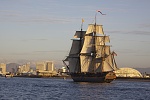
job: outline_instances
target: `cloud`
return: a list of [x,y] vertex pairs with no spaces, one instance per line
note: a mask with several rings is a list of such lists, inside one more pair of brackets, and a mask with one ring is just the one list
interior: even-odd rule
[[150,35],[150,32],[148,31],[129,31],[125,34],[129,34],[142,35]]
[[32,15],[25,15],[22,13],[18,11],[8,10],[0,10],[0,22],[11,22],[26,23],[67,23],[73,21],[69,18],[66,18],[54,16],[45,15],[47,16],[43,15],[38,15],[34,14],[34,16]]
[[144,23],[146,24],[141,24],[140,23],[139,28],[150,28],[150,24],[148,23]]
[[24,39],[20,41],[47,41],[49,39],[43,39],[45,38],[41,39]]
[[141,35],[150,35],[150,31],[106,31],[104,32],[110,33],[123,34],[128,34]]
[[28,18],[17,20],[16,21],[16,22],[20,22],[23,23],[21,22],[26,23],[66,23],[70,22],[70,20],[63,18],[58,18],[48,17],[50,18],[44,17],[31,17],[33,18]]
[[122,31],[104,31],[107,33],[122,33]]
[[53,50],[51,51],[35,51],[33,52],[42,53],[56,53],[61,52],[59,53],[64,52],[68,52],[64,50]]
[[0,10],[0,22],[10,22],[11,21],[20,19],[21,15],[22,14],[18,12],[13,10]]
[[121,49],[117,51],[115,51],[123,54],[134,54],[138,52],[138,50],[128,49]]
[[12,10],[0,10],[0,15],[7,16],[11,15],[14,16],[20,16],[21,15],[18,11]]
[[149,57],[150,55],[149,54],[139,54],[134,56],[138,56]]

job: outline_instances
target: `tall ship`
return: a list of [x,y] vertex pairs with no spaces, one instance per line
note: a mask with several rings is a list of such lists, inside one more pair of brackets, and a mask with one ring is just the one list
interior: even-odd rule
[[64,63],[69,70],[69,73],[74,82],[99,82],[101,83],[106,82],[108,83],[112,81],[116,78],[116,76],[114,72],[117,68],[117,63],[116,65],[115,58],[116,54],[115,52],[110,50],[110,45],[107,45],[108,42],[110,42],[110,37],[105,34],[104,33],[102,25],[97,24],[96,21],[96,13],[95,16],[95,23],[93,24],[89,24],[87,30],[88,31],[82,31],[82,26],[83,22],[82,21],[81,27],[81,31],[76,31],[74,37],[74,39],[72,39],[72,45],[69,54],[66,58],[67,59],[63,60]]

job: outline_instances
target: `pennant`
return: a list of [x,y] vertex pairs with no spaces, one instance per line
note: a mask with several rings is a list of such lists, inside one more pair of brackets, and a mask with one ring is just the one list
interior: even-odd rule
[[105,14],[104,14],[99,10],[96,11],[102,14],[103,15],[107,15]]

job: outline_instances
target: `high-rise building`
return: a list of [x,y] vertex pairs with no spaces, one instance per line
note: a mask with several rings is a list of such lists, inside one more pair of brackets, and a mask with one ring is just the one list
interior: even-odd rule
[[45,63],[46,67],[46,71],[54,71],[54,66],[53,61],[48,61],[46,62]]
[[6,74],[6,64],[2,63],[0,63],[0,70],[2,74]]
[[36,65],[36,70],[39,71],[54,71],[54,65],[53,61],[48,61],[44,62],[37,62]]
[[30,63],[31,62],[25,64],[25,71],[28,72],[30,71]]
[[37,62],[36,65],[36,69],[37,75],[39,75],[45,77],[50,77],[58,74],[55,69],[55,67],[53,61],[47,61],[43,62]]
[[45,62],[37,62],[36,65],[36,70],[39,71],[45,71],[46,67],[45,69]]

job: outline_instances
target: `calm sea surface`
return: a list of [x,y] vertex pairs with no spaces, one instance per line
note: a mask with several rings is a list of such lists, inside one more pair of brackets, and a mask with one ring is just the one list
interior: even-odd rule
[[62,79],[42,78],[0,78],[0,100],[150,100],[150,82],[134,81],[122,81],[116,80],[111,83],[77,83],[72,81],[72,79],[68,79],[64,80]]

